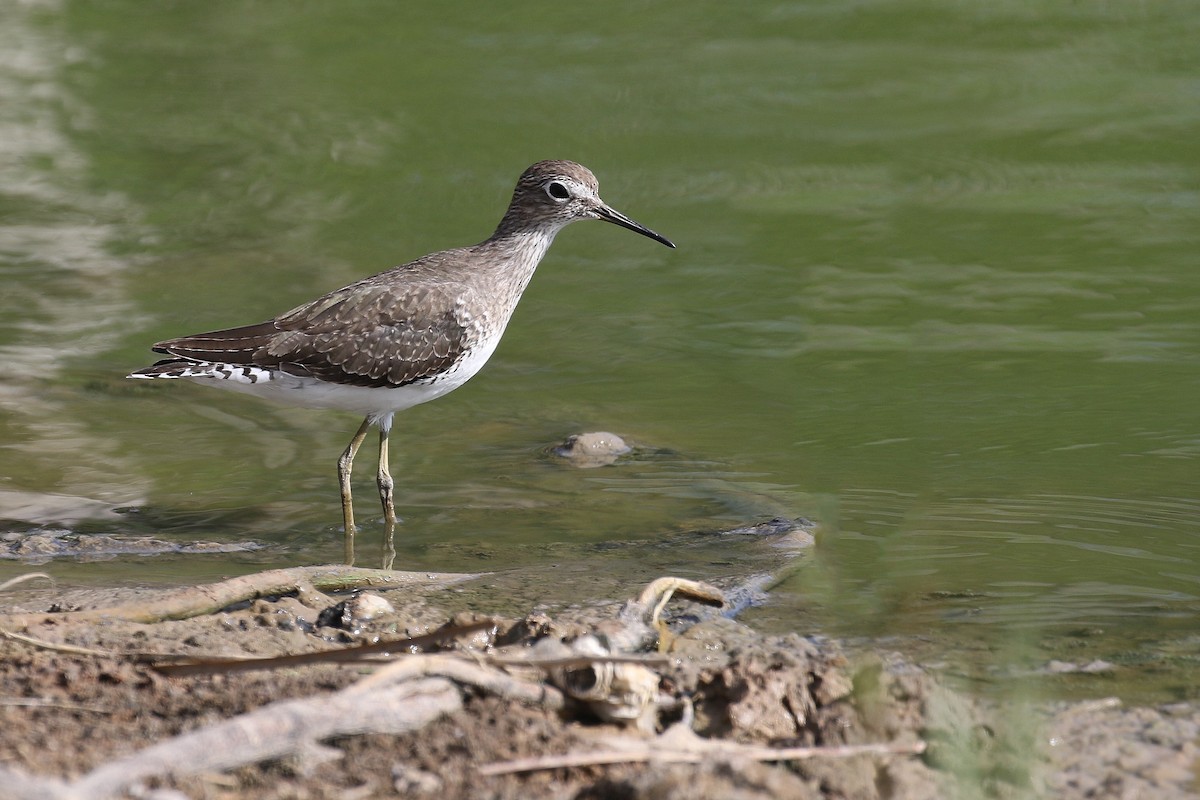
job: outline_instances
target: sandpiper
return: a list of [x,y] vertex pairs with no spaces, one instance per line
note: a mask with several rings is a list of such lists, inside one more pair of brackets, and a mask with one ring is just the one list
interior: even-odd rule
[[353,459],[372,425],[379,427],[378,489],[389,533],[395,524],[394,485],[389,469],[388,441],[394,413],[449,393],[475,375],[492,355],[529,280],[560,229],[577,220],[599,219],[625,227],[673,248],[674,243],[608,206],[598,195],[598,182],[590,170],[572,161],[548,160],[531,165],[519,178],[511,202],[493,235],[477,245],[433,253],[340,288],[266,322],[156,342],[152,349],[169,357],[127,376],[142,379],[186,379],[304,407],[338,409],[366,416],[337,462],[348,559],[352,559],[352,541],[355,529],[350,481]]

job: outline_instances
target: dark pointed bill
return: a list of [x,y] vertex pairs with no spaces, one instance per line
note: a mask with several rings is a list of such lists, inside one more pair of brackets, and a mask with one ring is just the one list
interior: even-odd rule
[[669,239],[647,228],[608,206],[602,203],[595,210],[598,218],[636,232],[672,248],[676,247]]

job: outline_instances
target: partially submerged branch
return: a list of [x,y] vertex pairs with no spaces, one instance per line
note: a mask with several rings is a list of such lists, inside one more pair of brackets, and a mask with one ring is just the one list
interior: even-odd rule
[[263,597],[285,595],[308,587],[325,593],[365,588],[388,589],[438,585],[447,586],[477,577],[473,574],[427,573],[389,571],[338,565],[321,565],[273,570],[237,577],[217,583],[184,588],[156,596],[152,599],[106,608],[54,613],[25,613],[0,616],[0,626],[12,630],[49,622],[96,622],[106,620],[120,620],[145,623],[184,619],[217,612],[231,605]]

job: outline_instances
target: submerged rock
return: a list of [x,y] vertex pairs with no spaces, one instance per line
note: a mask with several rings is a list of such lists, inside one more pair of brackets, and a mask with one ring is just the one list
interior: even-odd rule
[[576,434],[569,437],[553,450],[555,454],[570,461],[576,466],[582,468],[593,468],[613,464],[618,457],[631,451],[630,446],[617,434],[602,431]]
[[0,535],[0,559],[12,559],[34,564],[43,563],[56,558],[72,558],[88,560],[98,560],[120,556],[152,556],[168,554],[219,554],[255,551],[263,546],[254,542],[175,542],[147,537],[121,536],[102,534],[80,534],[67,529],[43,529],[27,532],[10,532]]

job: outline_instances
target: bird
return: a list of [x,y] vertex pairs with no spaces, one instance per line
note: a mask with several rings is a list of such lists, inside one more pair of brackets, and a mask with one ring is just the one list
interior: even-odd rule
[[133,379],[177,379],[228,389],[295,406],[353,412],[365,417],[337,462],[347,559],[352,561],[355,527],[350,479],[355,456],[373,425],[379,429],[379,445],[376,481],[389,537],[397,521],[389,459],[389,438],[395,413],[448,394],[478,373],[496,349],[521,296],[558,232],[578,220],[597,219],[626,228],[673,249],[675,243],[612,208],[600,198],[597,178],[588,168],[568,160],[544,160],[531,165],[519,177],[507,209],[492,235],[478,244],[435,252],[351,283],[263,322],[159,341],[150,349],[167,357],[127,375]]

